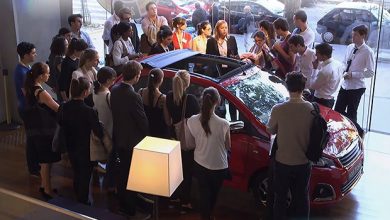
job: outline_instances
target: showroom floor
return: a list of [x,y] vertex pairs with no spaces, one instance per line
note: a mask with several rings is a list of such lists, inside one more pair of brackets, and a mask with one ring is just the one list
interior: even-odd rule
[[[312,208],[311,219],[387,219],[388,215],[388,199],[390,196],[390,192],[387,188],[390,182],[388,177],[390,170],[390,136],[374,133],[368,133],[365,140],[365,164],[363,177],[350,194],[346,196],[343,200],[333,205]],[[0,132],[0,160],[3,164],[0,167],[0,188],[8,189],[16,192],[22,194],[36,198],[41,199],[39,192],[38,194],[39,179],[31,177],[27,174],[25,162],[24,145],[24,135],[22,129],[10,132]],[[250,193],[246,193],[224,187],[220,194],[218,204],[216,210],[216,219],[232,220],[239,219],[262,219],[264,212],[264,208],[257,207]],[[53,166],[52,178],[54,187],[58,189],[63,199],[70,201],[74,198],[72,187],[71,171],[68,164],[61,162]],[[101,179],[96,178],[93,188],[94,208],[102,210],[111,210],[116,212],[117,205],[114,199],[107,195],[104,189],[100,187]],[[160,201],[160,219],[171,219],[186,220],[199,219],[196,212],[184,214],[180,214],[179,210],[172,206],[165,200]],[[195,191],[193,197],[197,197]]]

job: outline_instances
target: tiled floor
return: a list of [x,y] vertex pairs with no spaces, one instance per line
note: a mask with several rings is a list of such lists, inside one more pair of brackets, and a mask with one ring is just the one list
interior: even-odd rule
[[[343,200],[333,205],[319,207],[311,209],[311,219],[388,219],[388,199],[390,196],[389,184],[390,162],[390,136],[374,133],[367,133],[365,140],[365,172],[362,178],[351,193],[346,196]],[[12,190],[16,192],[36,198],[41,198],[38,192],[39,180],[28,175],[26,170],[24,149],[23,132],[19,130],[15,132],[0,132],[0,160],[2,164],[0,167],[0,187]],[[219,196],[219,200],[216,209],[216,215],[217,219],[230,220],[262,219],[264,214],[264,208],[256,205],[251,194],[228,188],[223,188]],[[72,187],[71,171],[66,163],[61,162],[53,166],[52,178],[54,187],[58,188],[63,197],[70,200],[74,199]],[[115,200],[107,195],[104,189],[100,188],[99,179],[97,179],[93,186],[94,207],[100,209],[116,211],[117,206]],[[163,199],[160,203],[160,219],[168,219],[189,220],[198,219],[197,213],[180,214],[179,210],[175,208],[169,208],[167,201]],[[196,192],[193,193],[194,198],[198,198]]]

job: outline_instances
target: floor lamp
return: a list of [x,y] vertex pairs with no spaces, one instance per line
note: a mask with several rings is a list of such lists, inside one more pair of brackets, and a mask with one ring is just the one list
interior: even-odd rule
[[158,196],[170,197],[183,180],[182,165],[180,142],[172,140],[151,137],[147,136],[134,148],[131,162],[127,185],[127,190],[130,190],[155,195],[155,199],[153,209],[153,218],[158,220]]

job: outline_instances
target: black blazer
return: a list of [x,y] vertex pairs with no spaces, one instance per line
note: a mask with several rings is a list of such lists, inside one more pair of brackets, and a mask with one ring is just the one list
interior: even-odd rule
[[[158,54],[166,52],[168,52],[164,50],[164,49],[159,43],[155,43],[152,47],[150,52],[149,55]],[[174,49],[172,44],[171,43],[169,46],[168,44],[169,51],[175,50]]]
[[90,135],[92,130],[95,135],[102,139],[103,135],[103,128],[99,122],[97,111],[90,107],[86,105],[83,100],[71,100],[60,106],[57,116],[59,123],[63,128],[65,132],[67,146],[67,150],[71,153],[75,153],[78,155],[84,155],[89,157],[90,141]]
[[145,113],[141,96],[135,92],[133,86],[122,82],[122,83],[116,85],[112,88],[111,95],[111,107],[113,119],[113,141],[114,145],[120,149],[132,148],[136,146],[148,133],[148,121]]
[[130,24],[132,28],[133,32],[131,37],[130,38],[135,50],[136,53],[141,52],[139,51],[140,43],[140,39],[138,35],[138,31],[135,23],[131,22],[130,23]]
[[[236,40],[234,36],[229,36],[227,40],[227,57],[231,57],[239,55],[238,54],[238,50]],[[212,37],[208,39],[206,49],[206,54],[208,54],[220,56],[217,40],[213,37]]]

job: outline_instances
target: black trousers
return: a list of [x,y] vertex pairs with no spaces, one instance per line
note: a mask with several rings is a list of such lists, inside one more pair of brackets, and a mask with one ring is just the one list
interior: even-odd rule
[[119,168],[119,176],[117,185],[118,189],[118,193],[120,206],[121,211],[122,211],[131,216],[136,214],[136,192],[132,191],[126,190],[128,178],[130,167],[133,150],[132,148],[126,147],[118,147],[120,148],[116,148],[120,159]]
[[227,169],[217,170],[210,170],[202,166],[195,162],[194,168],[196,177],[198,181],[199,188],[200,204],[200,208],[201,216],[202,220],[210,220],[217,200],[218,194],[221,188],[228,171]]
[[91,201],[89,200],[89,196],[90,182],[93,169],[93,168],[96,164],[96,162],[91,162],[90,159],[89,151],[77,151],[73,152],[69,151],[69,157],[72,167],[74,175],[73,184],[74,189],[77,197],[77,200],[81,203],[85,204],[89,204]]
[[318,98],[314,96],[313,101],[325,106],[329,108],[333,108],[333,106],[335,102],[335,100],[334,99],[330,99]]
[[194,158],[194,150],[189,150],[191,151],[181,151],[182,157],[183,177],[183,181],[180,185],[178,191],[178,195],[182,204],[186,204],[191,203],[191,191],[193,174]]
[[361,135],[363,134],[363,130],[359,124],[357,122],[357,112],[358,108],[361,98],[365,91],[365,88],[356,89],[350,90],[346,90],[341,87],[339,92],[338,95],[335,107],[335,110],[349,118],[355,125],[358,130],[360,136]]
[[275,196],[273,210],[273,219],[278,220],[282,220],[287,219],[287,210],[288,202],[287,204],[288,193],[290,189],[291,191],[292,199],[290,208],[291,212],[291,217],[301,219],[308,219],[310,210],[309,201],[308,189],[310,176],[311,172],[311,163],[301,165],[297,165],[293,166],[283,164],[275,160],[274,173],[274,178],[273,182],[275,194],[273,195]]

